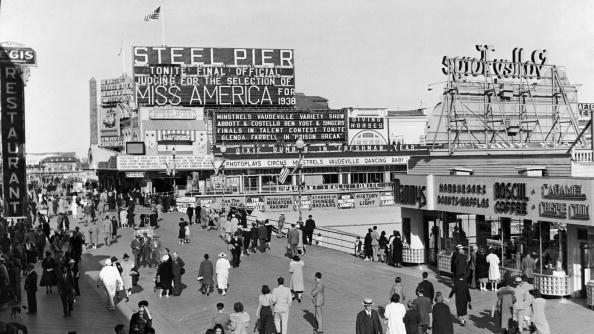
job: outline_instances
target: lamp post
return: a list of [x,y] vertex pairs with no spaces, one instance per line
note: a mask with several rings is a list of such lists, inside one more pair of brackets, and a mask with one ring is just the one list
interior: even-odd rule
[[220,148],[220,149],[222,160],[220,168],[222,169],[223,187],[222,196],[224,199],[225,193],[226,182],[225,175],[224,163],[225,161],[224,155],[226,152],[226,146],[223,144]]
[[[298,182],[298,203],[299,223],[301,223],[302,219],[302,210],[301,206],[302,192],[303,183],[302,176],[302,169],[300,166],[296,166],[299,167]],[[300,164],[303,158],[303,150],[305,146],[305,144],[302,138],[303,137],[299,137],[296,142],[295,144],[297,149],[299,153],[299,157],[298,164]]]
[[173,178],[173,191],[174,199],[176,196],[176,164],[175,160],[176,156],[176,151],[174,146],[172,150],[173,156],[173,164],[172,162],[173,168],[172,172]]

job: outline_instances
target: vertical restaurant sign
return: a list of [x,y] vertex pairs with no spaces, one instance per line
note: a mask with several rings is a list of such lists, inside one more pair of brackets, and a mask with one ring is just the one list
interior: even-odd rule
[[5,217],[23,217],[27,216],[27,201],[25,146],[25,129],[24,84],[21,74],[22,68],[11,64],[2,62],[0,65],[0,83],[1,87],[0,92],[1,102],[0,102],[2,126],[2,153],[3,193],[5,208]]
[[291,107],[296,104],[294,74],[294,51],[290,49],[217,48],[203,47],[160,47],[138,46],[133,48],[133,72],[136,90],[136,100],[139,105],[148,106],[161,106],[165,105],[182,106],[284,106]]
[[337,203],[337,207],[340,209],[351,209],[355,208],[355,199],[352,193],[348,193],[346,194],[338,194]]

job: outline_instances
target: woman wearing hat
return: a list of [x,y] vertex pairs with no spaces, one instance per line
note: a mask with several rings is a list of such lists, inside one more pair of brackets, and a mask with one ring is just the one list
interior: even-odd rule
[[125,298],[127,303],[129,300],[129,296],[131,295],[132,283],[132,272],[134,267],[134,263],[130,259],[129,255],[126,252],[123,256],[123,260],[120,264],[122,269],[121,277],[122,277],[124,291],[127,293]]
[[222,296],[226,295],[226,290],[227,290],[229,270],[231,267],[231,265],[227,259],[227,255],[225,253],[221,252],[215,266],[215,269],[217,277],[217,283],[218,289],[222,291]]
[[489,280],[491,284],[491,290],[493,291],[497,291],[497,285],[500,278],[500,274],[499,267],[500,260],[498,256],[495,254],[495,250],[492,248],[490,249],[490,253],[486,258],[486,262],[489,263],[489,270],[488,272]]
[[42,262],[42,266],[43,270],[40,281],[40,286],[46,287],[46,294],[52,294],[52,287],[57,285],[56,265],[57,266],[55,259],[52,256],[51,252],[47,251],[45,254],[45,257]]
[[456,295],[456,313],[460,321],[462,326],[465,326],[465,318],[467,314],[467,309],[471,307],[471,298],[469,290],[468,283],[466,277],[458,277],[454,279],[454,285],[449,295],[449,299]]
[[294,256],[292,260],[289,265],[289,271],[291,274],[291,281],[290,285],[293,293],[293,300],[295,297],[300,304],[302,295],[304,290],[303,275],[303,271],[304,263],[299,256]]
[[155,281],[156,285],[156,289],[162,289],[158,292],[160,298],[164,295],[168,298],[170,294],[172,288],[173,274],[172,268],[171,261],[169,261],[169,255],[162,255],[161,262],[158,267],[156,276]]
[[454,334],[453,325],[453,321],[449,306],[445,304],[443,296],[441,292],[437,292],[435,299],[435,304],[432,311],[433,316],[432,331],[433,334]]

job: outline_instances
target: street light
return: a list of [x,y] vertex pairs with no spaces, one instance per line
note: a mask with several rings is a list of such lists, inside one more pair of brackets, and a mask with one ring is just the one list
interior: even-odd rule
[[[296,166],[299,167],[298,184],[298,207],[299,219],[299,223],[301,223],[302,219],[302,210],[301,205],[303,181],[302,178],[302,169],[300,166]],[[298,164],[300,164],[303,158],[303,150],[305,146],[305,144],[301,136],[297,139],[295,145],[299,153],[299,157]]]
[[172,150],[173,156],[173,164],[172,162],[173,168],[172,174],[173,176],[173,193],[175,199],[176,193],[176,160],[175,162],[176,155],[176,151],[174,146]]
[[220,168],[222,169],[223,185],[223,199],[225,195],[225,193],[226,181],[225,176],[224,162],[225,162],[224,155],[226,152],[226,146],[223,144],[220,148],[221,155],[223,159]]

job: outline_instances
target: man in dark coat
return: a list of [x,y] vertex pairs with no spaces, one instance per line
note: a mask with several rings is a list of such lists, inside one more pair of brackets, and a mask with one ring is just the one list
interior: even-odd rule
[[424,295],[432,301],[433,301],[435,295],[434,290],[433,284],[428,280],[428,275],[427,271],[422,273],[423,280],[418,284],[417,289],[418,290],[422,290]]
[[428,328],[430,324],[430,315],[429,315],[432,311],[432,301],[428,297],[424,296],[424,291],[420,289],[417,289],[417,298],[413,301],[414,307],[417,311],[418,319],[417,328],[419,333],[426,333]]
[[194,209],[192,206],[188,206],[186,210],[186,213],[189,219],[189,225],[191,225],[193,224],[192,217],[193,219]]
[[356,323],[356,334],[383,334],[383,329],[380,321],[378,312],[372,308],[373,304],[373,300],[371,298],[367,298],[363,300],[364,309],[357,314]]
[[458,252],[452,258],[452,264],[453,274],[454,278],[462,277],[467,278],[468,274],[468,258],[464,251],[463,246],[459,244],[456,247]]
[[200,264],[198,276],[199,281],[201,281],[201,287],[200,289],[202,294],[209,295],[214,289],[214,270],[212,262],[209,259],[209,255],[205,254],[204,259]]
[[27,265],[28,274],[25,280],[24,284],[24,288],[26,292],[27,296],[27,302],[28,310],[27,314],[37,314],[37,302],[36,298],[37,286],[37,274],[34,269],[35,269],[34,265],[31,263]]
[[307,221],[306,219],[304,233],[308,245],[312,245],[312,241],[313,233],[316,227],[315,220],[313,220],[312,215],[309,215]]
[[261,223],[258,228],[258,232],[259,246],[261,252],[265,252],[267,247],[266,246],[267,239],[268,235],[268,231],[265,224]]
[[152,328],[152,318],[149,311],[148,306],[148,301],[144,300],[138,303],[139,311],[133,314],[130,321],[129,334],[145,334],[147,329]]
[[64,317],[68,317],[72,315],[74,299],[74,285],[73,278],[71,273],[66,266],[61,266],[60,271],[58,275],[57,282],[58,291],[59,291],[63,309]]

